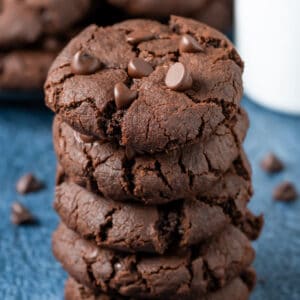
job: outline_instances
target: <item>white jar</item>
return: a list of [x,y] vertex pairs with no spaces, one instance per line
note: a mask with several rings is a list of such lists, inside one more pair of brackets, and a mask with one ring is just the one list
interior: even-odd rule
[[300,0],[235,0],[235,34],[237,47],[245,63],[245,68],[244,81],[246,94],[253,100],[267,107],[284,112],[295,114],[300,114]]

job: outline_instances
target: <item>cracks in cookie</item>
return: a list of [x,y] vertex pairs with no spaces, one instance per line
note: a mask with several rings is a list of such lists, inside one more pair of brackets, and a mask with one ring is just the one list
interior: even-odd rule
[[135,164],[135,159],[128,159],[125,154],[122,163],[122,167],[124,171],[123,176],[124,182],[125,180],[127,190],[126,191],[130,196],[134,197],[135,189],[135,180],[133,170],[133,168]]
[[157,160],[156,159],[154,166],[155,164],[155,170],[158,176],[162,181],[169,189],[171,191],[173,190],[172,186],[170,184],[167,179],[167,178],[163,173],[161,169],[161,165],[159,161]]
[[82,257],[86,265],[86,271],[89,278],[89,280],[94,287],[97,287],[97,280],[95,276],[92,268],[93,262],[89,261],[89,259],[88,259],[83,256],[84,257]]
[[210,173],[212,173],[217,177],[221,176],[220,171],[216,170],[213,168],[209,157],[205,151],[203,151],[203,154],[207,163],[208,167]]
[[[245,216],[238,208],[235,202],[236,197],[224,199],[217,199],[213,198],[213,199],[205,197],[198,197],[198,199],[197,200],[202,202],[212,207],[216,206],[221,208],[224,214],[230,219],[232,224],[236,226],[240,226],[243,221]],[[247,202],[247,200],[244,201]]]
[[104,219],[105,219],[104,223],[101,224],[99,230],[99,235],[97,236],[97,240],[99,239],[101,243],[105,242],[107,239],[109,229],[111,229],[113,225],[113,216],[116,211],[116,208],[112,208],[105,216]]
[[222,110],[222,114],[223,114],[226,121],[229,120],[233,119],[232,118],[237,112],[239,108],[238,106],[233,103],[229,103],[224,100],[225,99],[213,98],[209,98],[202,100],[201,103],[208,103],[208,104],[212,103],[221,108]]
[[186,171],[186,168],[183,162],[183,151],[185,150],[181,149],[178,161],[178,166],[179,164],[182,173],[184,174],[188,173]]
[[[59,101],[60,95],[63,90],[63,88],[62,87],[66,80],[70,79],[70,78],[74,77],[74,74],[70,73],[69,74],[65,74],[59,81],[50,83],[46,82],[45,87],[46,102],[49,106],[49,107],[53,106],[52,109],[56,112],[54,113],[59,113],[62,107],[59,105]],[[49,94],[52,94],[51,97],[50,95],[51,101],[49,98]],[[53,93],[50,92],[51,89]]]
[[[144,292],[146,295],[151,293],[151,289],[148,284],[148,282],[146,278],[144,278],[143,273],[140,271],[139,271],[138,267],[137,267],[140,262],[143,258],[143,254],[139,253],[136,253],[136,258],[135,263],[133,263],[131,264],[131,268],[132,274],[136,274],[139,280],[139,284],[143,285],[145,289]],[[137,279],[136,281],[138,281]]]
[[110,100],[112,101],[108,101],[102,111],[102,113],[98,121],[98,125],[102,132],[107,135],[111,138],[113,138],[113,135],[110,134],[113,134],[115,131],[114,124],[112,124],[110,123],[114,114],[117,111],[116,106],[114,100]]
[[237,52],[234,48],[230,48],[232,49],[228,49],[223,55],[216,58],[214,62],[223,61],[231,61],[237,65],[241,70],[243,73],[244,68],[244,64],[240,57],[239,56]]
[[209,267],[208,263],[204,258],[203,261],[203,275],[206,282],[206,291],[203,292],[210,291],[214,291],[220,288],[220,280],[217,279],[212,271]]
[[257,216],[253,215],[248,209],[244,218],[238,226],[238,227],[251,241],[256,240],[259,236],[261,232],[264,222],[264,218],[262,214]]
[[244,179],[248,181],[251,179],[249,173],[244,166],[243,162],[241,157],[238,157],[233,163],[234,168],[237,174],[237,175],[241,176]]
[[183,162],[183,150],[182,148],[179,156],[178,163],[178,164],[180,168],[182,173],[187,175],[188,176],[189,188],[191,191],[193,188],[194,181],[195,175],[191,172],[193,171],[189,170],[187,171],[185,166]]
[[244,216],[243,215],[237,208],[235,203],[234,199],[230,198],[222,204],[220,205],[223,210],[223,211],[231,220],[234,225],[239,225],[242,220]]
[[159,219],[155,226],[158,232],[158,238],[161,244],[161,249],[156,249],[160,251],[160,254],[163,254],[166,250],[175,249],[179,246],[181,240],[182,232],[180,232],[181,225],[180,222],[180,214],[182,210],[183,202],[181,201],[175,201],[167,205],[158,206]]

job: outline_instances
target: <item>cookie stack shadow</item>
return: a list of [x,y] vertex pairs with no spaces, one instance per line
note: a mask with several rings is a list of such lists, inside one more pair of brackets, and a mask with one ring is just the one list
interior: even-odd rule
[[262,218],[254,216],[247,207],[252,194],[251,170],[242,146],[249,124],[246,112],[240,107],[243,65],[234,47],[222,34],[198,22],[179,17],[172,17],[168,26],[145,20],[131,20],[105,28],[90,26],[73,40],[58,57],[50,70],[45,87],[47,105],[56,113],[53,128],[55,150],[58,158],[57,183],[54,206],[62,221],[53,237],[53,252],[70,276],[66,284],[65,299],[225,299],[236,300],[247,299],[255,284],[255,273],[251,266],[255,256],[250,240],[257,239],[263,223]]

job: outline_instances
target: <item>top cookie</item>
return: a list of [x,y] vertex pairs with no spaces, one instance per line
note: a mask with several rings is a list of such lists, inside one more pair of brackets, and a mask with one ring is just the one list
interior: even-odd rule
[[39,38],[45,34],[52,34],[63,33],[72,25],[83,17],[87,12],[90,6],[90,0],[36,0],[27,0],[23,1],[17,0],[2,0],[0,3],[0,48],[11,48],[17,46],[36,42]]
[[173,16],[168,26],[154,21],[142,20],[130,20],[106,28],[90,26],[74,39],[69,44],[56,59],[49,72],[45,87],[47,105],[77,131],[104,140],[114,140],[136,153],[153,153],[175,148],[179,146],[207,139],[219,125],[235,116],[242,96],[242,76],[243,64],[231,42],[220,33],[197,21]]

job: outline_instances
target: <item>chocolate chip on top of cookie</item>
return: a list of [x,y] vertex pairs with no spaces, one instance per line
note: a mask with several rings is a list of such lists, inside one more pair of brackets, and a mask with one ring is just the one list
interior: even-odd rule
[[191,88],[193,83],[193,81],[189,71],[187,69],[183,64],[178,62],[171,66],[168,71],[166,75],[165,82],[167,86],[168,87],[174,90],[180,91],[184,91]]
[[179,45],[179,50],[182,52],[189,52],[193,53],[198,52],[203,52],[204,50],[195,38],[194,39],[191,35],[185,34],[181,37]]
[[73,69],[74,74],[83,75],[87,75],[95,73],[97,71],[101,68],[101,63],[98,58],[95,57],[83,51],[78,51],[74,56],[71,63],[72,71]]

